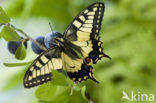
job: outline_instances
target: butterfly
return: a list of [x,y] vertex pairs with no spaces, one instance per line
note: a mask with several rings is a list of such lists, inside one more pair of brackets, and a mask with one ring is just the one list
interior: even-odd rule
[[90,64],[92,63],[95,64],[103,57],[111,58],[108,55],[104,54],[102,46],[102,42],[100,40],[99,31],[100,33],[103,16],[104,10],[105,7],[103,2],[97,2],[92,4],[78,14],[71,23],[61,37],[58,37],[54,38],[56,45],[55,45],[50,48],[49,48],[43,52],[35,59],[26,72],[24,78],[24,86],[25,88],[29,88],[40,85],[47,82],[52,80],[52,75],[51,71],[52,69],[57,70],[62,70],[66,71],[69,78],[75,82],[80,82],[84,80],[90,79],[98,83],[98,81],[94,78],[93,73],[93,68]]

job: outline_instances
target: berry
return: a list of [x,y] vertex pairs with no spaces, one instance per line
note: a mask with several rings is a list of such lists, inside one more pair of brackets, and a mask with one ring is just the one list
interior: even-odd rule
[[[22,42],[20,41],[15,41],[17,42],[13,41],[9,41],[11,42],[8,42],[8,49],[10,53],[15,54],[16,52],[16,51]],[[27,42],[24,42],[25,47],[27,48]]]
[[[40,48],[40,47],[33,42],[32,41],[31,46],[32,50],[37,54],[39,54],[44,51],[41,49]],[[43,36],[39,36],[34,39],[42,45],[45,46],[44,41],[44,37]]]
[[44,41],[44,42],[46,46],[46,48],[49,48],[57,44],[55,42],[54,39],[54,38],[58,37],[62,37],[62,34],[58,32],[54,32],[56,31],[52,32],[51,32],[47,34],[46,35]]

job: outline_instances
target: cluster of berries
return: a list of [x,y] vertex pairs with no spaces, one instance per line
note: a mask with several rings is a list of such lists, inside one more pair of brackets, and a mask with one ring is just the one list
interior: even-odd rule
[[[41,44],[39,45],[45,46],[47,49],[55,45],[55,43],[54,38],[59,37],[62,35],[61,33],[57,32],[53,32],[46,34],[45,38],[44,36],[38,36],[33,40],[35,40],[39,43]],[[8,43],[8,49],[10,53],[15,54],[16,51],[18,47],[19,47],[22,42],[20,41],[15,41],[17,42],[11,41],[9,42]],[[33,42],[31,42],[31,46],[32,50],[37,54],[39,54],[44,51],[37,45]],[[25,41],[24,44],[27,49],[27,41]]]

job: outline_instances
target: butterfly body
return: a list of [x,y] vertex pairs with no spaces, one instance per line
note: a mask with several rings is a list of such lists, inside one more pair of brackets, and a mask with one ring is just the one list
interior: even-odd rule
[[52,32],[51,32],[45,35],[45,37],[44,41],[46,48],[50,48],[52,46],[56,44],[54,40],[54,38],[58,37],[62,37],[62,34],[58,32],[54,31]]
[[30,66],[25,75],[24,80],[24,86],[27,88],[33,87],[47,82],[51,80],[52,80],[52,76],[51,69],[58,70],[62,70],[66,71],[69,78],[75,82],[80,82],[84,80],[90,79],[98,83],[98,81],[94,78],[93,73],[93,68],[90,63],[96,64],[102,57],[105,57],[110,58],[110,57],[103,53],[102,43],[100,39],[99,33],[101,29],[101,25],[104,11],[104,3],[100,2],[98,2],[89,6],[81,12],[75,18],[65,31],[62,36],[53,38],[56,45],[53,46],[49,48],[38,56]]

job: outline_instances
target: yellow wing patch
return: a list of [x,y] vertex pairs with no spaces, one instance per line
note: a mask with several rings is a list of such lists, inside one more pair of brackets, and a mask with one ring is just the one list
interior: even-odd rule
[[81,70],[81,64],[83,63],[83,59],[73,59],[63,52],[62,51],[61,55],[63,62],[63,69],[68,72],[78,72],[78,70]]
[[51,68],[52,69],[62,69],[62,62],[61,58],[56,56],[54,53],[56,53],[55,50],[55,46],[54,48],[50,48],[50,49],[42,53],[32,64],[27,71],[24,78],[24,86],[27,88],[33,87],[47,82],[51,80],[52,78]]

